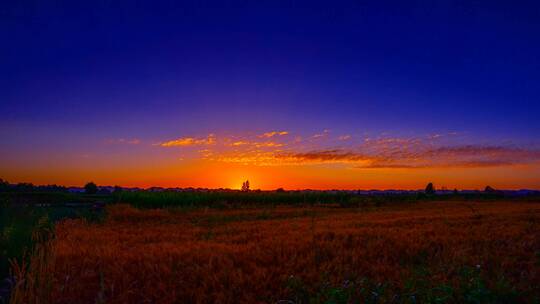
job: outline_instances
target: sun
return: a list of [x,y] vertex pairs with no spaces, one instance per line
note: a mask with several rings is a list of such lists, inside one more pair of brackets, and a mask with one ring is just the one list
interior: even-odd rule
[[242,186],[243,183],[247,180],[249,180],[251,185],[251,180],[246,176],[248,175],[240,175],[230,179],[230,181],[227,186],[227,188],[235,190],[240,190]]

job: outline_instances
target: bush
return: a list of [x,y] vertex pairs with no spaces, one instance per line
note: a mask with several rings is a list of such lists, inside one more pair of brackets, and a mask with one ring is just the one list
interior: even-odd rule
[[92,182],[90,182],[86,184],[84,188],[85,188],[85,193],[88,194],[96,194],[98,192],[98,188],[96,184]]

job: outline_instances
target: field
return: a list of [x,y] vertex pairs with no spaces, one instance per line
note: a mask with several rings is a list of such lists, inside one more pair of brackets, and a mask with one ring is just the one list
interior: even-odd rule
[[0,303],[6,303],[6,299],[13,284],[13,278],[10,274],[10,264],[14,262],[21,263],[29,258],[38,240],[46,236],[54,228],[54,223],[67,218],[83,218],[94,222],[100,220],[103,214],[102,210],[94,208],[89,202],[95,201],[95,197],[69,195],[64,193],[0,193]]
[[49,303],[427,303],[481,303],[540,302],[540,203],[495,201],[472,202],[453,201],[449,202],[425,202],[364,205],[359,208],[341,208],[337,205],[255,207],[223,209],[207,208],[192,209],[178,208],[143,210],[121,204],[109,206],[105,222],[91,223],[83,219],[65,220],[56,225],[54,237],[35,254],[27,268],[16,268],[20,276],[28,268],[27,280],[19,284],[13,292],[13,303]]

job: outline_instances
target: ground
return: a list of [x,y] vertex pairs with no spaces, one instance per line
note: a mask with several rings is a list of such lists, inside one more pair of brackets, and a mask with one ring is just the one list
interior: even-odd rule
[[389,302],[535,302],[540,296],[540,202],[493,202],[428,202],[342,208],[337,206],[269,207],[238,209],[175,209],[141,210],[125,205],[109,206],[106,221],[99,223],[89,223],[83,220],[66,220],[58,224],[47,261],[52,283],[47,295],[53,303],[263,303],[306,303]]

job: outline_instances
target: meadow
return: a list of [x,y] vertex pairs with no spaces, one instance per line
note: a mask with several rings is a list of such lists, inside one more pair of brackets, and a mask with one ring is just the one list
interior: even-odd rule
[[98,210],[93,207],[91,202],[96,200],[97,196],[79,195],[57,192],[2,192],[0,196],[0,303],[7,303],[10,291],[15,283],[15,279],[10,272],[10,266],[14,263],[20,264],[28,261],[41,240],[46,240],[54,231],[54,224],[59,221],[70,218],[83,218],[91,222],[99,221],[104,214],[102,210]]
[[[119,203],[107,206],[107,218],[100,222],[91,222],[84,219],[67,219],[56,224],[53,236],[40,244],[26,265],[15,264],[13,270],[20,279],[12,294],[11,303],[509,303],[514,302],[537,303],[540,299],[540,201],[491,200],[475,201],[417,201],[399,202],[366,201],[344,209],[339,203],[303,205],[249,205],[244,207],[194,208],[164,204],[167,208],[147,209]],[[140,201],[132,203],[140,207]]]

